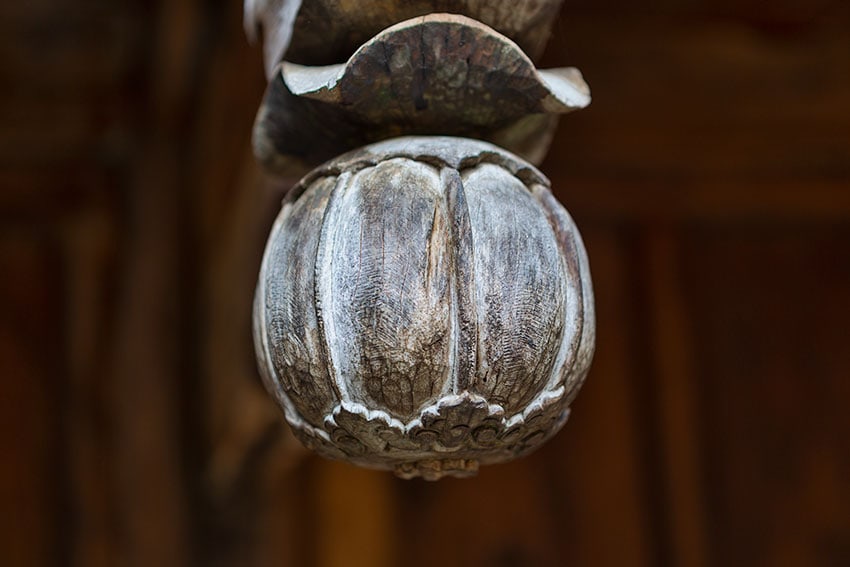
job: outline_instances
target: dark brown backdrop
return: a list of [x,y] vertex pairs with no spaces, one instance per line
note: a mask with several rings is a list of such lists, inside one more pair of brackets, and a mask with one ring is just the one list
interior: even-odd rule
[[9,0],[0,8],[0,564],[98,566],[471,566],[710,566],[850,566],[850,145],[850,5],[840,0],[749,0],[632,2],[567,0],[544,65],[579,65],[595,93],[591,108],[565,118],[544,169],[584,233],[596,286],[599,333],[595,365],[564,432],[529,459],[483,470],[475,481],[409,482],[308,456],[294,441],[259,385],[251,354],[249,310],[261,249],[283,188],[259,175],[249,152],[250,126],[264,86],[259,49],[246,45],[238,1]]

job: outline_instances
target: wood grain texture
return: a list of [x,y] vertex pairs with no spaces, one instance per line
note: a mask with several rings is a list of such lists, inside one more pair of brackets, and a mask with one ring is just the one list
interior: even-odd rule
[[485,163],[463,172],[463,185],[466,190],[473,246],[474,302],[476,312],[478,367],[474,380],[469,384],[470,390],[503,407],[509,415],[521,411],[559,374],[564,363],[555,365],[563,344],[568,346],[583,329],[575,314],[583,309],[573,286],[568,286],[562,255],[555,232],[539,202],[520,180],[505,175],[499,166]]
[[404,476],[424,475],[428,478],[474,472],[478,462],[499,462],[525,454],[553,435],[567,419],[567,401],[573,397],[588,369],[593,346],[593,305],[587,263],[573,224],[548,192],[546,179],[534,168],[495,146],[470,140],[445,137],[412,137],[392,140],[344,155],[313,172],[291,192],[271,234],[261,271],[255,307],[255,334],[259,361],[268,388],[279,399],[289,423],[304,442],[322,454],[380,468],[395,468]]

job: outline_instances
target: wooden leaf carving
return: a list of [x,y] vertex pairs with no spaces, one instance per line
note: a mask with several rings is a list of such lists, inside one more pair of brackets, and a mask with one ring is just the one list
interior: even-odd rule
[[540,57],[549,35],[551,26],[557,16],[562,0],[517,0],[513,1],[469,0],[245,0],[245,27],[249,37],[254,39],[258,27],[262,27],[264,35],[264,51],[267,74],[270,78],[277,65],[284,59],[308,65],[323,65],[343,62],[362,44],[383,29],[396,23],[416,17],[441,12],[465,15],[484,23],[517,42],[532,58]]
[[589,90],[577,69],[569,68],[538,71],[532,62],[513,41],[487,26],[467,17],[449,14],[435,14],[399,23],[383,31],[358,49],[345,64],[311,67],[285,62],[281,66],[284,81],[292,94],[347,108],[360,120],[371,124],[422,123],[458,120],[472,125],[485,126],[508,123],[530,113],[565,113],[587,106],[590,101]]
[[314,165],[361,145],[403,134],[447,134],[484,139],[506,147],[535,163],[542,159],[557,121],[551,116],[582,108],[590,103],[589,89],[575,68],[538,71],[516,43],[487,26],[470,18],[449,14],[433,14],[399,23],[380,33],[357,50],[346,63],[314,68],[286,62],[281,65],[281,75],[272,79],[255,126],[255,153],[261,161],[280,173],[302,173],[304,165]]

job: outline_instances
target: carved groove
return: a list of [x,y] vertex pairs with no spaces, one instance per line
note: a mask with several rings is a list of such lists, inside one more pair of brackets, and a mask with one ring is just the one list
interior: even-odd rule
[[451,220],[452,264],[454,270],[453,287],[454,324],[457,331],[455,346],[456,356],[453,371],[455,378],[454,394],[466,391],[476,371],[477,365],[476,351],[474,347],[477,336],[477,329],[475,307],[470,291],[474,288],[474,254],[468,207],[460,174],[455,169],[445,168],[441,171],[443,184]]

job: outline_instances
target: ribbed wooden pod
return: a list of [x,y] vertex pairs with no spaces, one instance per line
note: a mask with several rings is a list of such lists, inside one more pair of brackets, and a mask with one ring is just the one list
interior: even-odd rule
[[500,462],[527,453],[558,430],[567,418],[567,406],[583,380],[591,358],[594,336],[592,292],[585,253],[572,221],[548,190],[548,181],[535,168],[504,151],[483,142],[451,137],[415,137],[390,140],[343,156],[310,173],[288,197],[272,231],[265,254],[255,304],[256,344],[267,387],[279,400],[289,422],[304,443],[325,455],[379,468],[394,468],[403,476],[464,475],[475,471],[478,463]]

